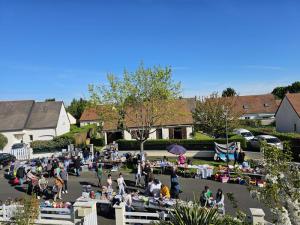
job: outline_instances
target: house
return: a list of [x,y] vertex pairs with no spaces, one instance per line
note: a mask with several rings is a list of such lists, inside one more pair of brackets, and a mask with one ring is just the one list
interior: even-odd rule
[[295,132],[300,133],[300,93],[293,94],[289,93],[288,93],[281,102],[281,103],[277,111],[275,116],[276,118],[276,130],[280,132]]
[[[193,131],[193,123],[192,112],[195,108],[196,103],[195,98],[184,98],[175,100],[171,105],[172,108],[168,110],[172,110],[177,113],[175,113],[160,123],[156,124],[154,129],[150,132],[149,139],[190,139]],[[133,138],[131,134],[136,130],[140,128],[140,125],[133,122],[128,119],[130,118],[125,118],[127,121],[127,127],[129,128],[130,132],[118,129],[118,122],[116,112],[112,111],[110,107],[106,105],[102,105],[95,108],[89,108],[84,111],[80,119],[80,126],[83,126],[91,124],[99,124],[100,118],[100,114],[109,111],[110,115],[108,120],[103,121],[103,130],[105,137],[106,144],[114,141],[119,139],[132,140]]]
[[68,112],[67,111],[68,118],[70,122],[71,125],[73,125],[77,123],[76,119],[73,115]]
[[50,140],[54,137],[69,132],[70,128],[70,122],[63,102],[59,101],[37,102],[33,100],[25,100],[23,101],[0,101],[0,133],[7,137],[8,143],[3,150],[5,152],[9,152],[13,144],[18,143],[22,143],[28,144],[33,141],[38,140]]
[[271,94],[265,94],[263,95],[257,95],[241,96],[237,96],[235,102],[235,110],[239,112],[242,116],[241,115],[240,119],[256,119],[265,121],[265,123],[270,123],[274,121],[274,117],[278,107],[278,103],[276,101],[275,97]]

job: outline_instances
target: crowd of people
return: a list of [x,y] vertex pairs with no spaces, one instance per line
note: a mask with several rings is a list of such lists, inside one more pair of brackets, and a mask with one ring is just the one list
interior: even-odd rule
[[58,199],[62,199],[62,194],[68,194],[68,184],[69,172],[73,172],[76,176],[80,176],[81,160],[79,156],[72,157],[56,158],[53,156],[50,158],[46,158],[34,160],[24,164],[17,161],[12,161],[10,164],[8,174],[12,185],[18,186],[24,190],[25,190],[28,195],[35,194],[38,199],[44,197],[47,199],[53,198],[55,202]]

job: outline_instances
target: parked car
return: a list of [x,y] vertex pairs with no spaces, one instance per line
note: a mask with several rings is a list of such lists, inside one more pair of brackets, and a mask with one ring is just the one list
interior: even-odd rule
[[236,134],[240,135],[248,141],[254,138],[254,136],[249,130],[243,129],[235,129],[233,132]]
[[0,169],[1,169],[5,166],[6,166],[12,161],[16,159],[16,157],[10,154],[6,153],[0,153]]
[[12,149],[18,149],[27,148],[27,145],[24,143],[15,143],[17,144],[13,144],[11,148]]
[[261,141],[265,141],[270,145],[276,146],[277,148],[282,149],[283,149],[283,145],[282,143],[277,137],[269,135],[259,135],[257,136],[251,140],[250,139],[250,143],[253,148],[259,148],[260,150],[260,143]]

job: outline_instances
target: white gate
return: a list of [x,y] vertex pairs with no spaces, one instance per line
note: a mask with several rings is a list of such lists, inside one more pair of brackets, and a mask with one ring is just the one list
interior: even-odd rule
[[31,153],[32,149],[30,148],[20,148],[16,149],[11,149],[11,154],[15,156],[17,160],[29,160],[31,156]]

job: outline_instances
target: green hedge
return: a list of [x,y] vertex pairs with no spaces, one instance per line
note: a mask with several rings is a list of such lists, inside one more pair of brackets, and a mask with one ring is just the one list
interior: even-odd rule
[[74,139],[70,137],[62,136],[58,137],[56,137],[52,140],[38,141],[33,141],[31,144],[31,148],[33,149],[33,153],[38,153],[51,152],[60,151],[64,148],[68,148],[67,147],[70,143],[74,143]]
[[97,147],[101,147],[105,145],[105,143],[104,138],[91,138],[91,139],[90,143]]
[[[226,144],[226,139],[220,139],[204,140],[200,140],[172,139],[165,139],[163,140],[149,140],[144,143],[144,149],[147,150],[166,150],[167,146],[168,146],[175,143],[181,145],[187,149],[188,150],[214,150],[215,147],[214,142],[216,142],[222,144]],[[119,149],[120,150],[126,151],[131,150],[139,150],[140,146],[138,142],[134,140],[119,140],[117,141]],[[242,148],[246,148],[246,142],[244,138],[234,136],[234,138],[229,138],[229,142],[240,142]]]
[[0,133],[0,148],[1,150],[5,147],[8,142],[8,141],[7,137]]

